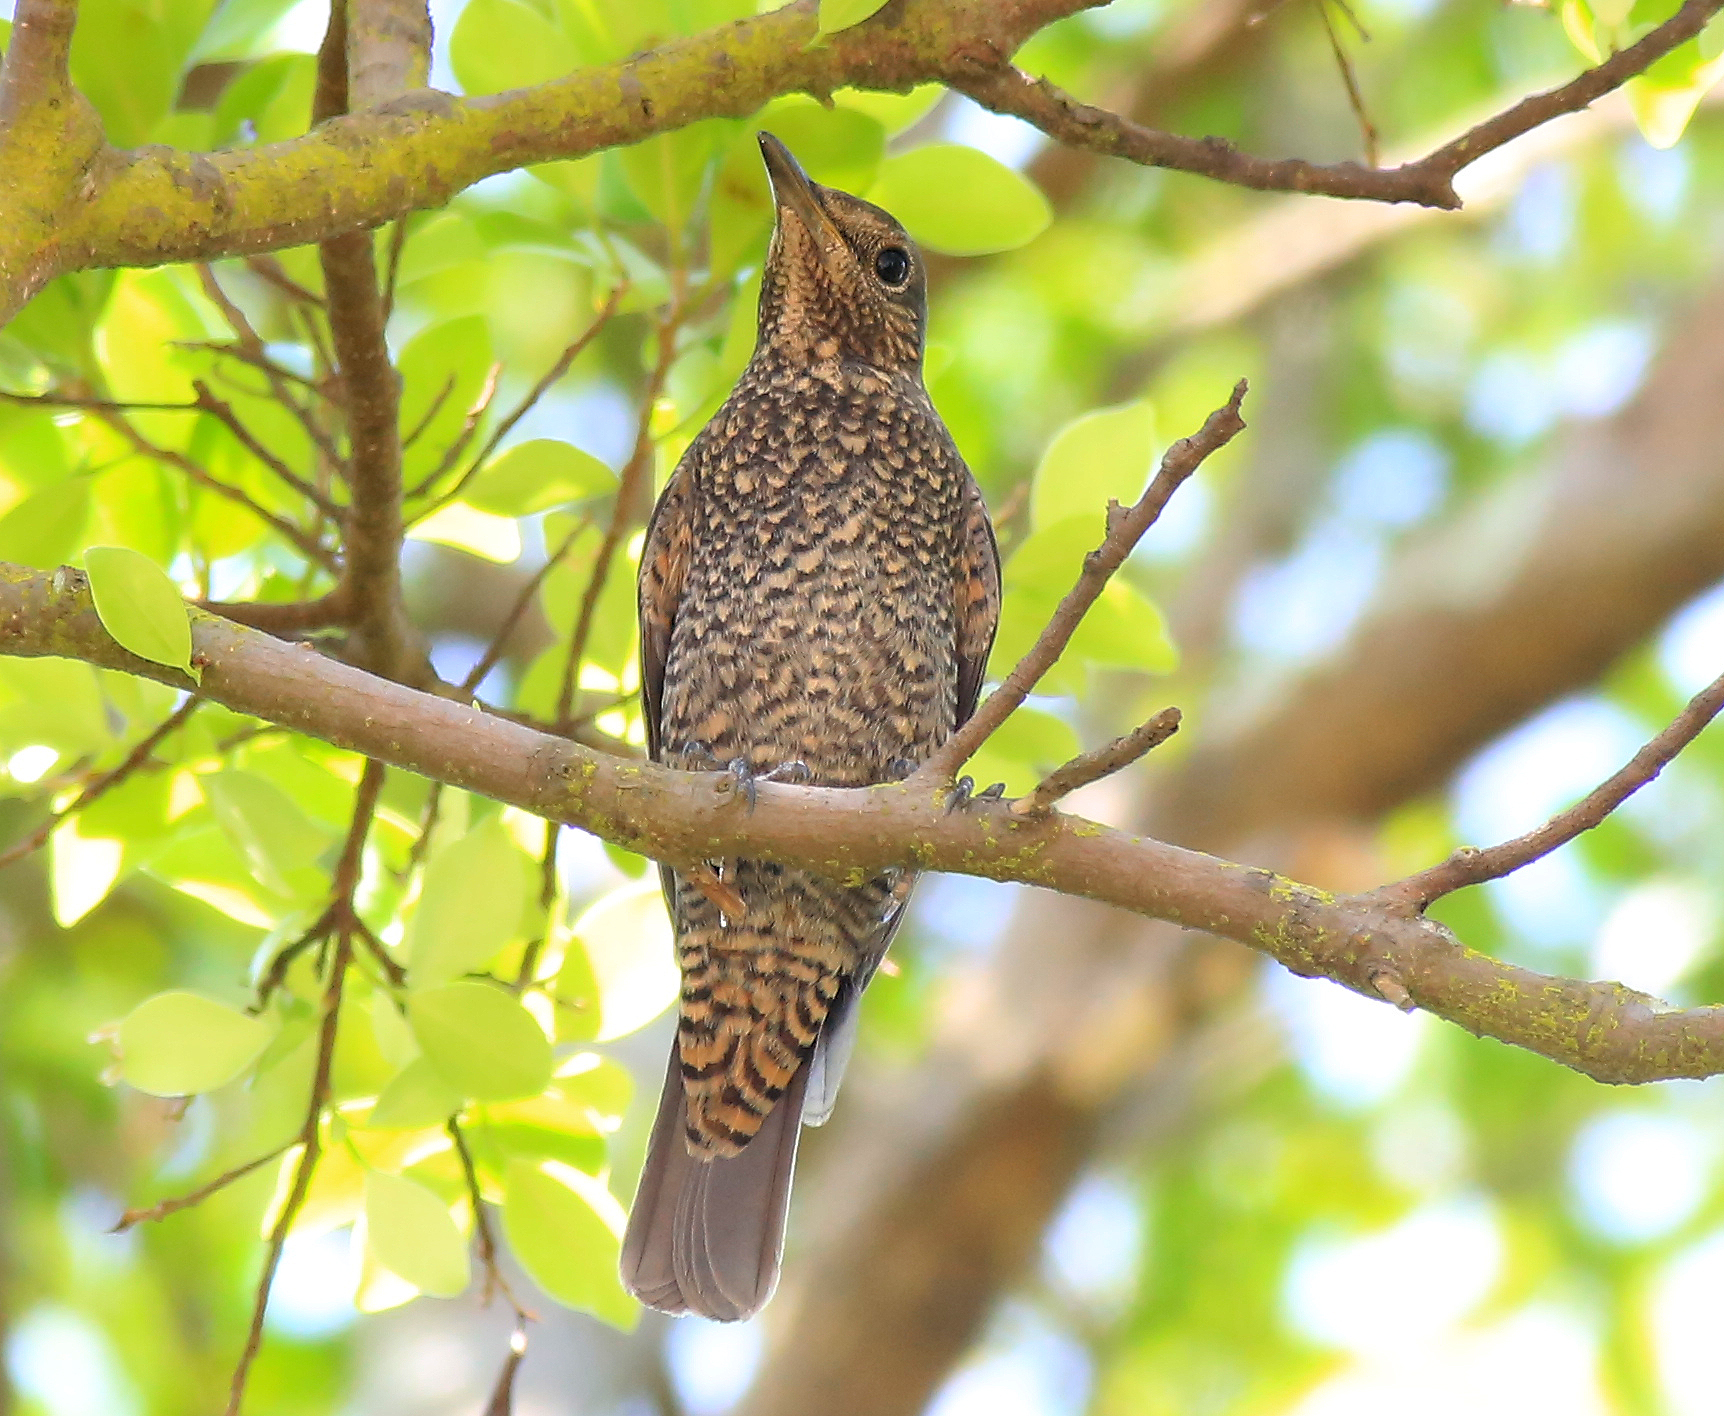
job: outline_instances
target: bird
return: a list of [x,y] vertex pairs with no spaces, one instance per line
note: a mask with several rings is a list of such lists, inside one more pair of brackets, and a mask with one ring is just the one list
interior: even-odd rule
[[[650,758],[690,771],[731,771],[741,783],[737,809],[752,810],[755,781],[772,778],[849,789],[906,778],[975,710],[1000,612],[999,552],[982,494],[923,385],[928,271],[903,225],[878,206],[810,179],[783,143],[764,130],[757,135],[776,208],[761,281],[756,349],[732,392],[684,453],[652,511],[639,565],[640,682]],[[620,1256],[624,1286],[648,1307],[728,1322],[750,1317],[769,1300],[777,1280],[800,1125],[826,1120],[854,1042],[858,1003],[903,919],[915,874],[894,868],[855,884],[742,857],[685,872],[660,867],[682,977],[676,1038]]]

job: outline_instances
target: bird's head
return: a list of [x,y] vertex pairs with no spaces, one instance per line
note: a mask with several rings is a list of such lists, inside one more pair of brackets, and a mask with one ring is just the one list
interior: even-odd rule
[[813,182],[778,138],[761,131],[759,140],[776,202],[776,218],[763,275],[760,308],[760,345],[801,363],[836,358],[864,363],[887,372],[920,373],[926,317],[926,274],[922,259],[902,226],[887,211],[851,195]]

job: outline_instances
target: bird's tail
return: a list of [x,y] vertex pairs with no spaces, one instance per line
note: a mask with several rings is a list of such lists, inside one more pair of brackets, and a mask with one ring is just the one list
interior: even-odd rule
[[686,1094],[677,1048],[674,1043],[664,1089],[621,1252],[621,1275],[625,1286],[644,1304],[669,1313],[691,1312],[716,1321],[735,1321],[754,1315],[770,1298],[778,1279],[789,1195],[809,1068],[800,1066],[749,1142],[736,1154],[702,1159],[689,1152]]

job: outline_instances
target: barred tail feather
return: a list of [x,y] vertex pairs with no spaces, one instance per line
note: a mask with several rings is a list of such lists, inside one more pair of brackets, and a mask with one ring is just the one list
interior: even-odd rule
[[673,1045],[664,1089],[621,1252],[621,1276],[626,1288],[646,1305],[671,1313],[692,1312],[716,1321],[736,1321],[753,1315],[768,1301],[777,1283],[807,1068],[798,1068],[776,1106],[757,1124],[752,1141],[737,1154],[704,1158],[692,1154],[686,1138],[689,1120],[678,1047]]

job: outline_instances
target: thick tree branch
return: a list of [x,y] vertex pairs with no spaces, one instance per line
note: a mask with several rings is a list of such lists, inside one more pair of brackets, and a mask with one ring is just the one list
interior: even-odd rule
[[69,72],[70,49],[77,16],[77,0],[20,0],[14,10],[11,38],[0,73],[0,125],[10,126],[32,109],[61,106],[73,98]]
[[920,781],[946,781],[1028,697],[1040,680],[1057,662],[1088,611],[1181,484],[1209,457],[1246,427],[1239,410],[1248,387],[1240,379],[1227,404],[1213,411],[1198,432],[1173,444],[1164,455],[1160,467],[1132,508],[1109,505],[1107,533],[1101,546],[1086,556],[1078,582],[1062,601],[1033,646],[965,724],[923,764],[916,775]]
[[590,153],[714,117],[744,117],[783,93],[827,94],[844,84],[895,90],[997,67],[1035,31],[1099,0],[904,0],[876,18],[815,45],[817,0],[799,0],[781,9],[669,43],[617,63],[590,67],[535,87],[464,100],[425,88],[319,126],[302,138],[252,149],[195,154],[160,147],[104,152],[92,170],[89,191],[62,218],[54,269],[150,265],[285,248],[384,223],[417,209],[439,206],[476,180],[518,166]]
[[1456,174],[1475,160],[1554,118],[1579,111],[1647,69],[1653,62],[1694,37],[1724,5],[1724,0],[1688,0],[1676,14],[1635,43],[1560,87],[1532,95],[1418,160],[1385,170],[1353,163],[1318,164],[1301,159],[1267,159],[1244,154],[1220,138],[1189,138],[1138,125],[1119,115],[1082,103],[1045,80],[1037,80],[1010,65],[981,76],[954,79],[953,85],[993,111],[1020,117],[1059,141],[1145,165],[1193,173],[1242,187],[1454,209],[1462,205],[1452,183]]
[[[392,363],[386,339],[384,301],[378,283],[370,230],[353,230],[329,237],[319,247],[325,302],[348,436],[347,477],[351,499],[344,525],[342,579],[334,595],[357,638],[360,660],[385,677],[402,677],[410,665],[415,636],[402,597],[400,557],[404,534],[403,450],[399,424],[401,380]],[[350,109],[365,109],[399,91],[383,87],[390,80],[423,76],[430,36],[429,18],[410,0],[372,0],[351,6],[339,0],[333,5],[319,58],[314,117],[320,122]],[[367,78],[363,91],[356,77],[362,68]]]
[[[1417,1007],[1609,1082],[1639,1082],[1724,1072],[1724,1007],[1677,1010],[1621,985],[1554,978],[1500,962],[1462,946],[1441,927],[1364,897],[1338,899],[1277,875],[1062,814],[1025,822],[1002,806],[948,814],[941,793],[907,782],[859,790],[761,786],[755,812],[743,810],[726,774],[687,773],[607,755],[397,684],[206,614],[194,613],[194,642],[209,699],[377,759],[583,829],[632,850],[681,867],[741,854],[844,878],[904,865],[1038,885],[1246,943],[1303,975],[1322,975],[1380,997],[1379,979],[1391,978]],[[103,631],[82,577],[71,569],[47,574],[6,566],[0,573],[0,653],[55,654],[174,683],[178,672],[127,655]]]

